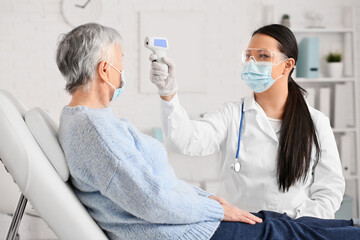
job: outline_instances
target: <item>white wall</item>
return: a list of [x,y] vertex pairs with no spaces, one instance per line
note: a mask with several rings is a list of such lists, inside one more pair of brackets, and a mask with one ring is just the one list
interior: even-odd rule
[[[206,94],[181,94],[180,99],[182,104],[187,110],[191,117],[196,118],[202,113],[215,110],[228,100],[236,100],[250,92],[240,78],[241,68],[240,56],[242,49],[246,47],[252,32],[263,24],[262,12],[265,6],[271,4],[265,0],[195,0],[103,0],[103,12],[98,22],[116,29],[120,32],[124,40],[125,65],[127,81],[126,89],[118,101],[112,104],[112,108],[117,116],[128,118],[141,130],[150,133],[152,127],[160,127],[160,118],[159,99],[154,86],[154,94],[139,94],[139,49],[143,40],[139,44],[139,11],[152,10],[199,10],[205,13],[205,29],[204,44],[206,55],[202,70],[206,78]],[[63,91],[65,83],[60,74],[55,63],[55,50],[59,35],[69,31],[73,28],[67,24],[61,14],[61,0],[16,0],[10,1],[0,0],[0,88],[8,90],[23,101],[29,108],[39,106],[47,110],[54,119],[58,119],[63,106],[69,102],[70,97]],[[328,27],[341,26],[341,7],[350,5],[360,9],[360,0],[305,0],[301,1],[289,0],[276,0],[271,2],[275,7],[276,20],[280,22],[280,16],[285,13],[290,14],[292,26],[297,27],[304,27],[308,24],[305,19],[305,12],[314,9],[324,16],[323,24]],[[198,160],[170,153],[170,161],[179,176],[192,182],[216,178],[216,157],[205,158]],[[357,32],[360,37],[360,11],[357,11]],[[185,34],[187,29],[178,29]],[[182,79],[177,79],[180,87]]]

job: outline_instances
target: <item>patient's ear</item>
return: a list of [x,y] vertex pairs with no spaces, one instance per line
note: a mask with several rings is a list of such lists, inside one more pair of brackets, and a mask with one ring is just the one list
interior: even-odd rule
[[110,65],[105,61],[101,61],[97,66],[97,73],[99,77],[100,80],[107,82],[109,81],[109,67]]

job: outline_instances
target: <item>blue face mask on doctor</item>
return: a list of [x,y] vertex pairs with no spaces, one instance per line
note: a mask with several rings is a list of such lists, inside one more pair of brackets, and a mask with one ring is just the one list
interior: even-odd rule
[[110,101],[112,102],[112,101],[116,100],[123,91],[124,88],[126,83],[123,69],[122,71],[118,70],[115,66],[108,62],[114,69],[120,73],[121,79],[121,84],[120,88],[116,88],[109,82],[107,82],[114,90],[113,96]]
[[253,49],[249,48],[243,52],[242,57],[243,64],[244,64],[241,76],[245,82],[254,92],[259,93],[264,92],[270,88],[274,83],[278,79],[285,75],[281,75],[274,79],[273,79],[271,75],[272,71],[272,66],[280,64],[288,59],[286,55],[282,53],[278,52],[271,52],[267,50],[263,49]]

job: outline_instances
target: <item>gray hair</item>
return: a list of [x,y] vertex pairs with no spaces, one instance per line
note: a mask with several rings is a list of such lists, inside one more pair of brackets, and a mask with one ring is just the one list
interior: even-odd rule
[[56,56],[56,62],[59,69],[66,81],[66,89],[71,95],[77,88],[89,86],[95,77],[96,73],[97,65],[102,61],[109,58],[113,55],[113,45],[117,44],[121,45],[122,39],[119,33],[115,29],[94,23],[89,23],[77,27],[68,33],[63,35],[59,41]]

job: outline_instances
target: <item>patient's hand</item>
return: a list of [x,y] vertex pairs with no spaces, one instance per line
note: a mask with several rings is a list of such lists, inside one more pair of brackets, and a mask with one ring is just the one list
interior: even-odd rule
[[227,221],[242,222],[254,225],[256,223],[262,223],[262,219],[257,217],[254,215],[246,211],[240,209],[236,207],[229,204],[222,204],[222,205],[224,209],[224,219],[222,220]]
[[262,219],[248,212],[231,205],[224,199],[223,198],[211,195],[209,198],[218,201],[222,206],[224,210],[224,217],[223,221],[243,222],[246,223],[254,225],[254,224],[258,223],[262,223]]

